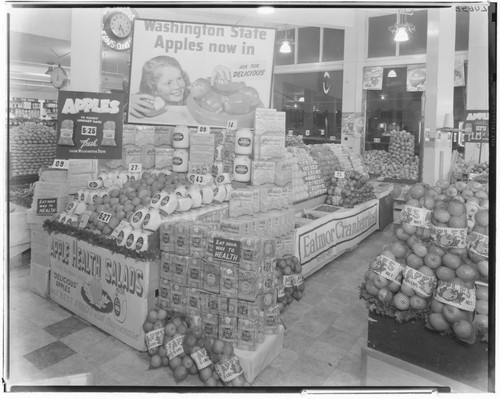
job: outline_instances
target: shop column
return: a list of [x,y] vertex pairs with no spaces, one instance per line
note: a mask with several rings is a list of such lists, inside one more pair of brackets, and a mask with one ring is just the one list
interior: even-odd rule
[[456,12],[454,7],[434,9],[428,9],[427,47],[426,80],[424,114],[424,147],[422,163],[422,178],[423,182],[433,185],[440,179],[447,178],[451,163],[451,134],[442,132],[438,130],[444,127],[446,114],[453,114],[455,39]]
[[75,91],[100,92],[101,58],[101,37],[102,9],[98,8],[72,8],[72,15],[71,38],[71,71],[70,90]]
[[[483,111],[487,112],[489,108],[488,93],[489,95],[488,78],[489,72],[487,67],[488,65],[488,30],[489,24],[487,12],[469,12],[469,34],[468,57],[467,90],[466,107],[467,111]],[[467,142],[465,145],[464,161],[484,162],[489,160],[489,143],[482,144],[474,142]]]
[[362,87],[363,65],[362,60],[366,59],[366,14],[361,10],[356,10],[357,13],[355,27],[345,28],[344,55],[343,80],[342,105],[342,125],[341,144],[346,146],[355,153],[361,153],[364,149],[364,141],[365,133],[363,128],[363,134],[358,134],[355,125],[356,122],[365,124],[364,120],[365,114],[363,106],[363,91]]

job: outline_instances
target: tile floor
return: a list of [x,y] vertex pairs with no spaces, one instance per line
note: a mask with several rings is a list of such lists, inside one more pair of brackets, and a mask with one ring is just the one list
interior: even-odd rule
[[[341,256],[308,278],[302,300],[291,304],[281,317],[286,327],[283,351],[253,382],[253,386],[360,386],[361,348],[367,344],[368,313],[363,302],[358,299],[358,286],[362,280],[368,262],[381,247],[391,239],[392,224],[383,231],[374,233],[354,250]],[[147,353],[140,353],[98,329],[51,301],[40,297],[30,291],[29,282],[29,264],[10,269],[8,360],[8,385],[42,385],[49,379],[91,372],[93,384],[101,386],[180,386],[174,382],[172,373],[169,368],[149,369],[149,358]],[[200,388],[202,384],[197,376],[190,376],[180,384]]]

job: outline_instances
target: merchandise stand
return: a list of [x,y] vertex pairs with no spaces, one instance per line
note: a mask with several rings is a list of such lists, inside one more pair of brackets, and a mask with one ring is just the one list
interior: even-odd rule
[[303,277],[307,277],[320,269],[344,253],[353,249],[363,240],[379,228],[379,199],[374,199],[350,208],[340,208],[332,213],[325,213],[312,210],[315,215],[322,215],[314,221],[296,216],[296,221],[300,226],[294,231],[294,255],[301,261]]

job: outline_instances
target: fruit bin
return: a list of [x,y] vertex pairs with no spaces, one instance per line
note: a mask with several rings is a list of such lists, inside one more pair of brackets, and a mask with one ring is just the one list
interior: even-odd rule
[[414,319],[405,323],[398,323],[395,319],[377,314],[369,311],[368,334],[368,347],[388,355],[478,389],[482,391],[487,391],[486,381],[491,377],[493,370],[489,369],[489,358],[488,345],[477,340],[472,346],[449,336],[443,336],[425,327],[425,321],[421,319]]

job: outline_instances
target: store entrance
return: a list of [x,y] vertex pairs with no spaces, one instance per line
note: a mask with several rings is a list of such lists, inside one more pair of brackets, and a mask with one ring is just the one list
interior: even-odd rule
[[407,73],[407,67],[400,68],[384,68],[382,90],[366,90],[366,114],[367,124],[366,133],[365,150],[388,150],[389,142],[389,132],[404,130],[415,135],[415,154],[419,155],[419,148],[420,130],[422,115],[421,109],[422,99],[422,92],[409,92],[406,87]]

